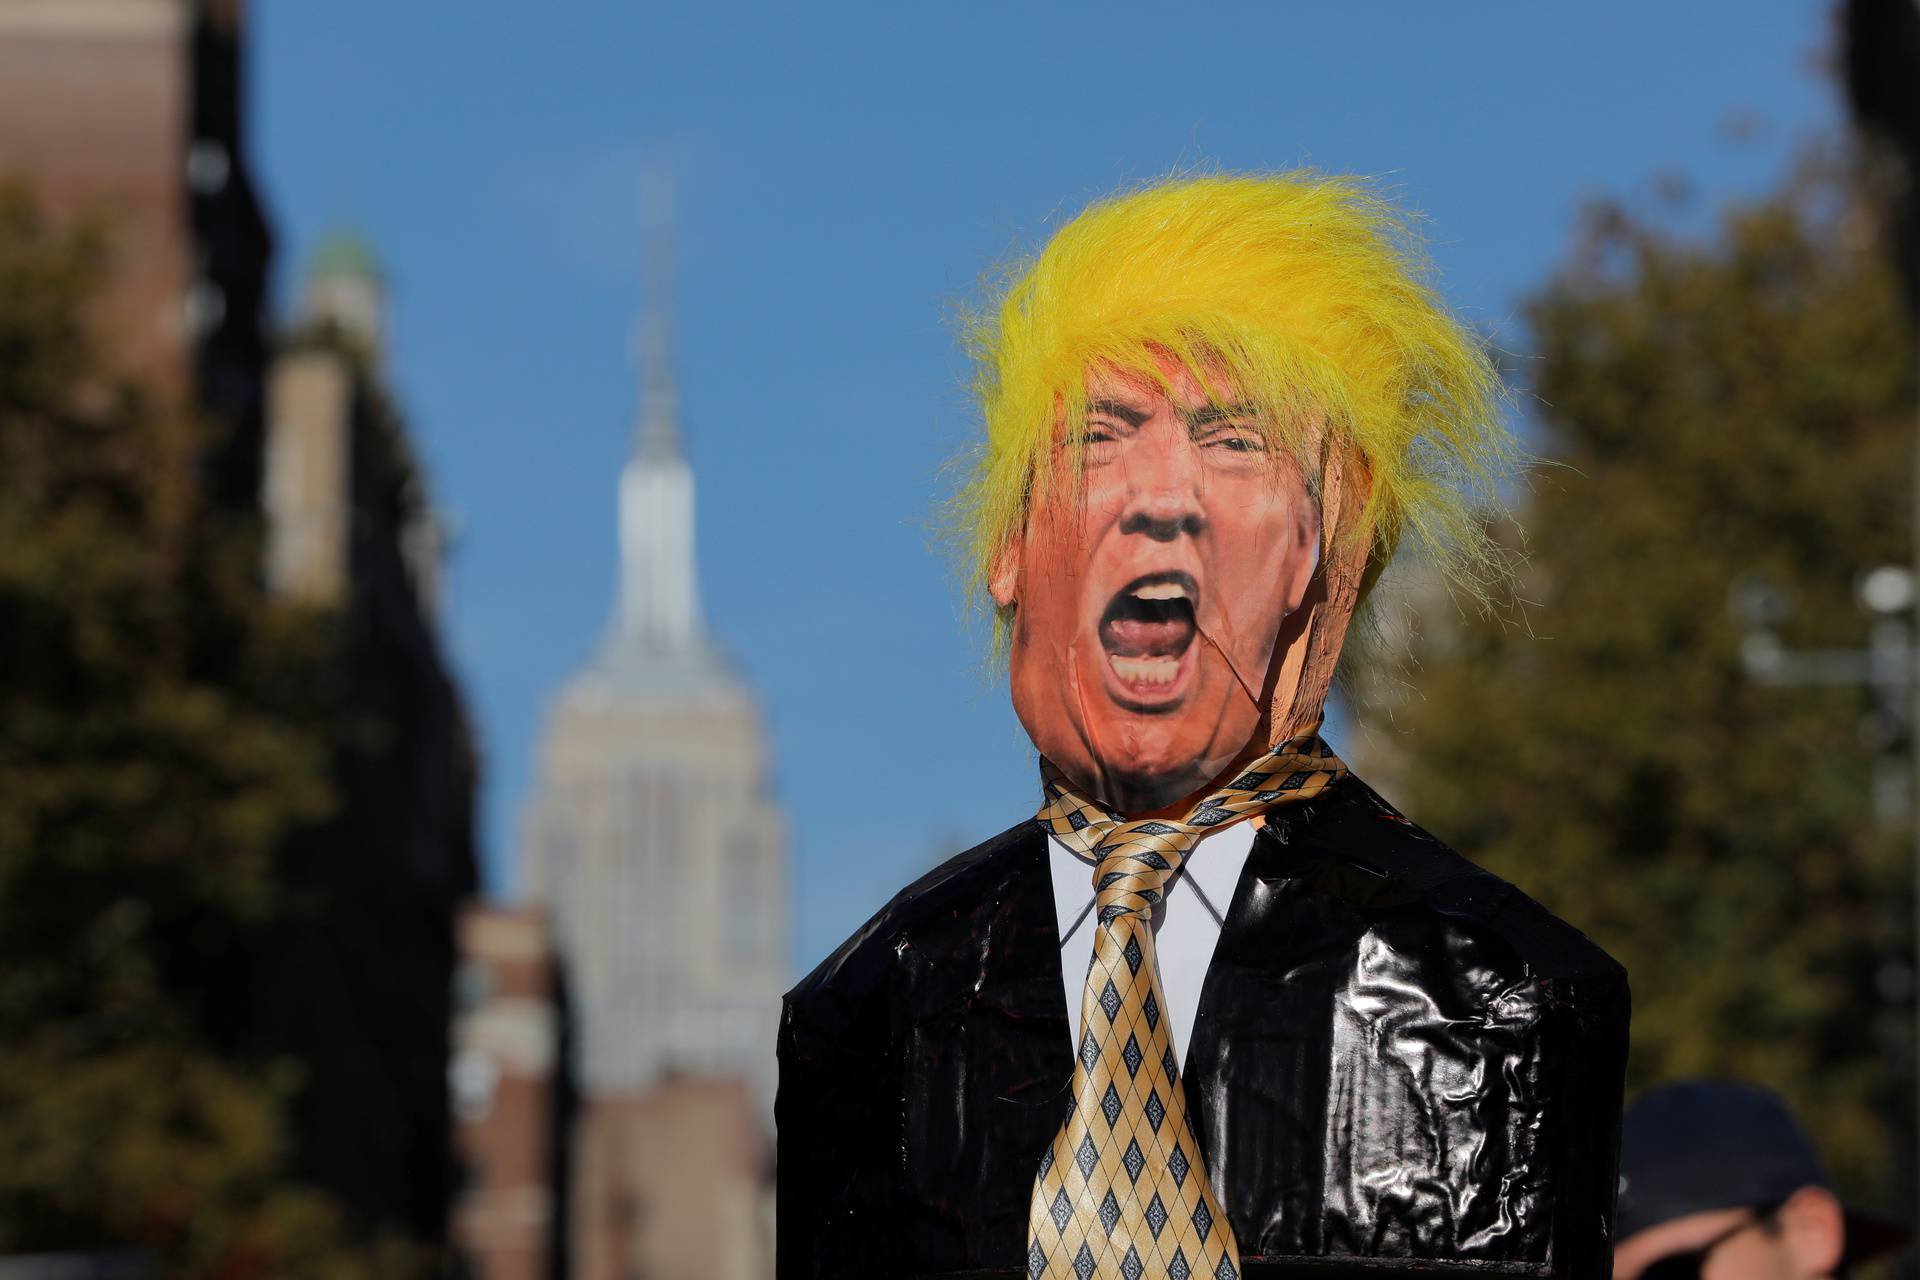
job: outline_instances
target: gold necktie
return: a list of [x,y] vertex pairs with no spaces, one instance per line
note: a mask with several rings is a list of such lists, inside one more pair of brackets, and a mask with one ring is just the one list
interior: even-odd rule
[[1069,849],[1095,858],[1096,935],[1084,993],[1071,1113],[1041,1160],[1031,1200],[1028,1263],[1029,1280],[1190,1280],[1233,1280],[1241,1274],[1237,1243],[1203,1168],[1181,1088],[1156,960],[1151,915],[1168,881],[1204,834],[1236,820],[1315,796],[1348,772],[1317,734],[1318,725],[1250,764],[1224,788],[1207,796],[1182,820],[1123,821],[1075,794],[1065,776],[1042,758],[1045,802],[1037,817]]

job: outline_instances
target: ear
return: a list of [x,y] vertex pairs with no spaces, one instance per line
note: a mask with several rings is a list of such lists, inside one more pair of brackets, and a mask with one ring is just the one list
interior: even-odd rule
[[1022,559],[1021,538],[1015,536],[1009,538],[996,557],[988,581],[989,593],[997,608],[1004,609],[1016,603]]
[[1787,1248],[1795,1260],[1797,1274],[1805,1278],[1834,1276],[1845,1249],[1845,1216],[1840,1203],[1832,1193],[1818,1186],[1806,1186],[1796,1192],[1774,1212]]
[[1322,472],[1322,497],[1318,531],[1321,549],[1319,568],[1302,599],[1303,627],[1296,633],[1283,626],[1282,639],[1288,642],[1274,663],[1276,675],[1269,687],[1269,743],[1276,746],[1322,718],[1330,685],[1357,601],[1371,543],[1362,522],[1371,479],[1359,457],[1328,450]]

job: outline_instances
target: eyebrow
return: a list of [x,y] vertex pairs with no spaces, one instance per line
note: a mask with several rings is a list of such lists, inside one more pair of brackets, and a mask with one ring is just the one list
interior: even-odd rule
[[1191,430],[1243,418],[1257,416],[1257,407],[1247,403],[1236,403],[1225,405],[1210,402],[1192,410],[1181,412]]
[[1135,428],[1141,426],[1150,415],[1148,412],[1113,399],[1099,399],[1088,402],[1087,408],[1090,415],[1102,414],[1118,418]]

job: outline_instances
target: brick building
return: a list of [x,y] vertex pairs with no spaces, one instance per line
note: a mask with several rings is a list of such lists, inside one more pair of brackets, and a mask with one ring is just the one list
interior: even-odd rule
[[571,1132],[569,1030],[562,977],[545,916],[536,909],[504,909],[473,906],[462,914],[453,1061],[451,1078],[460,1179],[451,1231],[464,1273],[476,1280],[546,1280],[566,1274],[568,1137]]
[[236,507],[251,503],[256,482],[268,341],[265,311],[272,240],[244,158],[243,68],[244,5],[239,0],[0,0],[0,176],[21,176],[50,213],[93,221],[108,238],[111,283],[99,309],[108,351],[149,390],[210,409],[232,428],[227,447],[207,464],[219,497]]
[[585,1100],[578,1129],[577,1178],[572,1216],[573,1280],[680,1280],[757,1280],[772,1273],[772,1202],[767,1188],[768,1156],[760,1120],[749,1087],[742,1079],[669,1077],[644,1090],[606,1092]]

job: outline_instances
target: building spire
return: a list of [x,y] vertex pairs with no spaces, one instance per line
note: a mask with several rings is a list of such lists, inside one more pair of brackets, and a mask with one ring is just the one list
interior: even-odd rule
[[674,227],[674,195],[671,171],[664,162],[656,162],[647,175],[643,197],[643,307],[636,352],[642,386],[634,446],[638,457],[656,459],[680,456],[677,390],[674,373],[675,244]]
[[702,637],[694,554],[694,490],[692,474],[681,452],[672,336],[673,280],[672,192],[667,170],[659,165],[649,173],[642,212],[645,249],[642,316],[638,331],[640,393],[633,454],[622,473],[620,491],[621,586],[617,640],[623,651],[655,654],[685,652],[700,647]]

